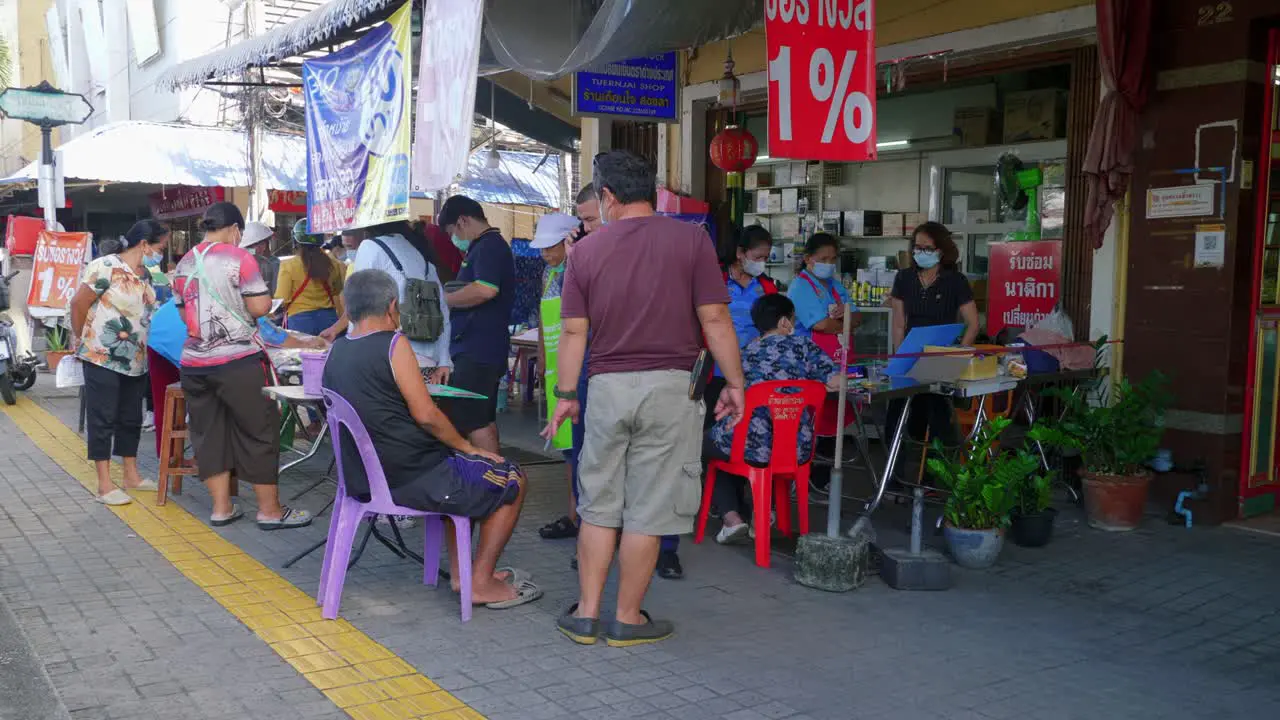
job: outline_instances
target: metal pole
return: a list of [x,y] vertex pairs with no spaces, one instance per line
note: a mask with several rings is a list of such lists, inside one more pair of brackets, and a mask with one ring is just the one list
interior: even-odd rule
[[47,125],[41,125],[42,148],[41,163],[39,169],[38,184],[41,191],[44,219],[47,231],[55,231],[57,226],[56,211],[53,200],[54,195],[55,159],[52,142],[52,127]]
[[840,532],[842,496],[842,468],[845,410],[848,380],[847,376],[848,358],[851,346],[850,340],[851,326],[851,309],[846,303],[844,307],[843,324],[840,341],[842,349],[837,393],[838,399],[835,456],[828,489],[828,513],[826,533],[828,538],[837,538]]

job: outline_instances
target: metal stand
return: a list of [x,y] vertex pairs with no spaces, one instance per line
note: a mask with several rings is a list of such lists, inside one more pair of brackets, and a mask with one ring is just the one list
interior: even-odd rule
[[[348,565],[348,569],[354,566],[362,555],[371,536],[376,539],[401,559],[410,558],[421,564],[425,564],[423,558],[409,549],[406,545],[398,528],[393,520],[389,523],[395,539],[394,543],[377,528],[377,521],[378,515],[371,515],[365,520],[367,526]],[[326,545],[328,538],[322,540],[285,562],[281,567],[289,568],[305,557]],[[449,579],[449,572],[441,570],[440,574],[441,578]]]

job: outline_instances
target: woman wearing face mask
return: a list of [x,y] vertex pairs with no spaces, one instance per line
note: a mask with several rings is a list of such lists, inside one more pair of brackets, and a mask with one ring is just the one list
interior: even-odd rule
[[[893,310],[892,342],[896,349],[910,329],[962,322],[965,328],[961,344],[972,345],[978,334],[978,313],[967,278],[958,269],[957,262],[959,253],[950,232],[941,223],[929,222],[916,228],[912,234],[912,267],[897,272],[890,299]],[[923,441],[927,435],[949,445],[957,442],[950,398],[926,393],[913,400],[908,431],[913,440]],[[895,426],[904,402],[895,400],[889,407],[889,427]]]
[[186,398],[199,475],[212,497],[211,525],[221,527],[242,518],[243,511],[231,501],[230,476],[234,470],[238,480],[252,484],[257,502],[257,527],[269,531],[309,526],[311,514],[280,505],[278,487],[280,413],[277,404],[261,394],[269,379],[267,361],[256,320],[269,313],[272,300],[254,255],[239,247],[246,222],[235,204],[219,201],[206,210],[200,225],[205,237],[177,264],[174,282],[175,303],[188,329],[181,356],[181,384]]
[[966,325],[961,344],[972,345],[977,336],[979,328],[977,308],[967,278],[957,268],[958,250],[949,230],[940,223],[928,222],[916,228],[912,234],[912,267],[898,272],[891,293],[891,305],[893,309],[892,343],[896,349],[910,329],[962,322]]
[[[817,233],[809,238],[804,252],[804,267],[790,287],[788,295],[796,307],[796,334],[811,337],[816,344],[834,358],[839,348],[839,336],[842,331],[844,309],[852,302],[849,294],[837,279],[839,252],[839,240],[827,233]],[[855,313],[852,318],[852,327],[860,326],[862,320],[856,313],[856,308],[851,308]]]
[[86,426],[88,459],[94,461],[98,480],[97,501],[109,505],[129,505],[131,497],[113,484],[109,472],[111,455],[122,458],[124,488],[155,491],[155,481],[140,478],[136,458],[143,418],[143,401],[147,391],[146,349],[152,312],[156,306],[156,295],[147,277],[144,260],[162,251],[169,238],[169,230],[153,220],[139,221],[121,239],[118,252],[100,257],[86,266],[78,289],[70,304],[72,337],[76,339],[76,355],[83,363],[85,382]]

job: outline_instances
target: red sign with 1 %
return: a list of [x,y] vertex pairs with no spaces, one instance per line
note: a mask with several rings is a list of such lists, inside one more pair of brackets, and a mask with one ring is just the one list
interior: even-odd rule
[[765,0],[766,31],[768,55],[769,131],[769,157],[811,160],[860,161],[876,159],[876,78],[873,0]]

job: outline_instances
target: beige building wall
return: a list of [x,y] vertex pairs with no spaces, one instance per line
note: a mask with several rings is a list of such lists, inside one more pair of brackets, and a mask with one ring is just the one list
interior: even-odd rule
[[[0,32],[9,46],[13,87],[29,87],[46,80],[56,85],[48,49],[48,35],[45,22],[45,14],[52,5],[54,0],[0,0]],[[40,131],[33,125],[22,121],[4,120],[0,122],[0,172],[7,176],[39,157],[41,146]],[[59,132],[55,129],[53,139],[55,147],[60,143]]]

